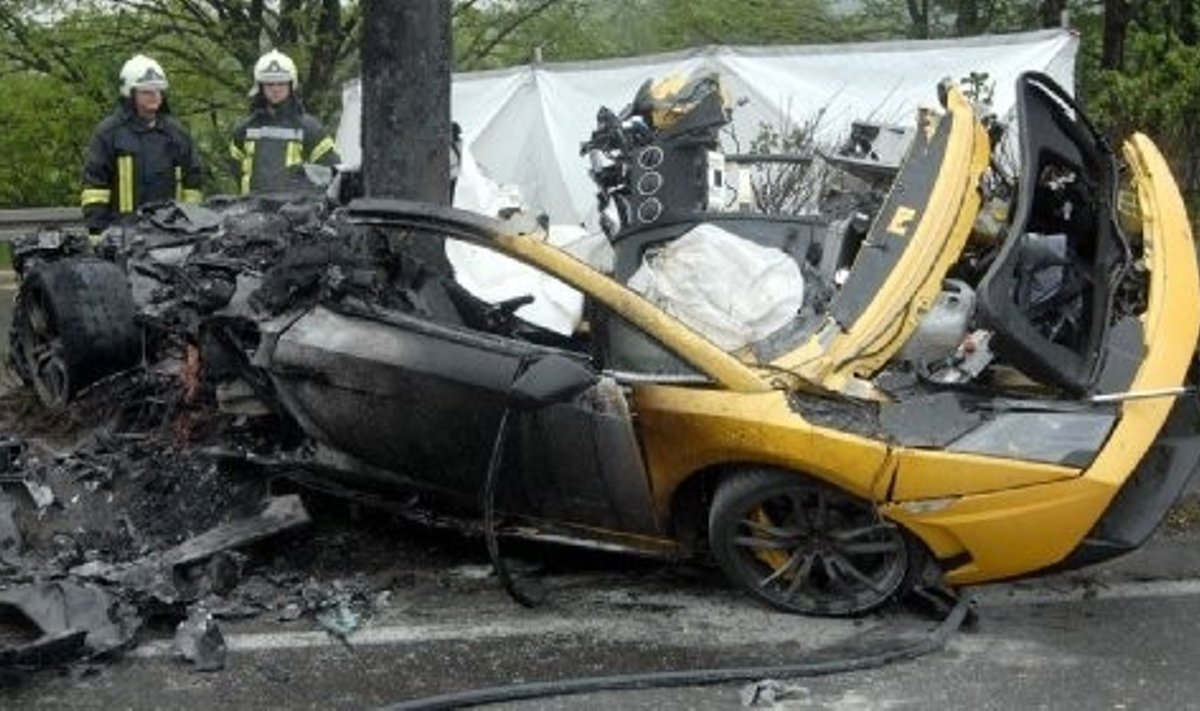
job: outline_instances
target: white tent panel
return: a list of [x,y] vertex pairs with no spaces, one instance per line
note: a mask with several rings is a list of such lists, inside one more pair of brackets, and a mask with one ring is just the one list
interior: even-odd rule
[[[735,100],[746,99],[747,103],[735,108],[733,132],[741,146],[726,137],[726,150],[746,150],[762,123],[778,126],[802,124],[824,109],[819,138],[832,142],[844,134],[853,120],[908,123],[918,107],[936,105],[936,85],[943,78],[961,79],[972,72],[986,72],[995,85],[994,106],[998,114],[1008,114],[1015,100],[1013,88],[1017,75],[1028,70],[1044,71],[1071,90],[1079,37],[1065,29],[951,40],[765,48],[714,47],[648,57],[581,63],[524,66],[489,72],[454,75],[451,112],[463,129],[464,147],[473,154],[483,171],[499,182],[517,185],[529,209],[547,212],[555,223],[579,223],[595,212],[595,197],[585,158],[579,155],[579,144],[590,136],[600,106],[621,110],[645,80],[704,69],[721,73]],[[342,120],[337,133],[338,149],[348,165],[360,163],[361,92],[356,81],[344,88]]]

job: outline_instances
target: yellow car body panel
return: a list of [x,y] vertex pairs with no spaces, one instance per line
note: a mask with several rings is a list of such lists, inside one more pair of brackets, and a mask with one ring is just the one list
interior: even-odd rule
[[[851,379],[870,374],[893,356],[912,334],[942,288],[942,281],[949,267],[959,257],[979,210],[978,179],[989,163],[989,141],[966,99],[956,87],[947,96],[948,114],[939,120],[951,122],[946,149],[931,194],[900,198],[876,218],[877,223],[887,225],[886,234],[895,238],[911,232],[911,242],[905,249],[904,259],[893,269],[867,309],[845,330],[830,316],[822,328],[797,349],[775,360],[774,365],[793,372],[832,391],[863,395],[861,389],[849,390]],[[919,143],[934,131],[932,124],[927,124],[925,136],[918,136],[914,151],[929,150],[929,143]]]
[[[967,553],[971,561],[946,573],[950,584],[968,584],[1015,576],[1057,564],[1077,546],[1100,517],[1158,437],[1174,401],[1171,397],[1126,400],[1121,406],[1119,420],[1097,457],[1080,476],[1064,481],[967,496],[933,509],[896,502],[883,507],[884,513],[921,537],[940,558]],[[1182,198],[1161,153],[1147,137],[1138,134],[1124,144],[1124,155],[1131,169],[1140,207],[1145,259],[1151,276],[1147,308],[1143,316],[1145,355],[1130,389],[1134,392],[1174,387],[1184,382],[1200,335],[1200,276],[1197,272],[1195,247]],[[929,498],[956,494],[952,485],[940,493],[930,486],[919,492]],[[1012,462],[1014,471],[1023,468],[1020,462]]]
[[1075,477],[1079,474],[1079,468],[1051,464],[935,449],[898,448],[894,455],[897,460],[896,475],[891,497],[895,501],[909,501],[975,494],[1022,487]]
[[1083,477],[1068,481],[965,497],[934,513],[915,513],[901,503],[883,507],[884,514],[900,523],[923,540],[936,557],[946,559],[966,552],[970,557],[970,562],[948,571],[945,578],[952,586],[1011,577],[1050,566],[1066,557],[1090,529],[1115,493],[1116,489]]
[[738,464],[805,472],[832,483],[864,499],[883,501],[890,478],[890,466],[885,443],[812,425],[791,409],[783,392],[747,393],[658,385],[636,385],[631,403],[638,414],[638,424],[656,508],[662,516],[668,514],[675,490],[694,473],[719,465]]

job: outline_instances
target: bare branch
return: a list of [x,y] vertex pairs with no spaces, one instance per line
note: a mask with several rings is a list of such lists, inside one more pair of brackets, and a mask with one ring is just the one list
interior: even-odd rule
[[500,45],[511,35],[524,24],[544,12],[553,5],[557,4],[561,0],[542,0],[526,11],[518,13],[503,26],[485,43],[480,46],[487,33],[482,33],[478,35],[463,55],[463,66],[467,68],[489,56],[493,50]]
[[457,17],[461,13],[465,13],[475,6],[478,2],[478,0],[464,0],[464,1],[456,3],[452,11],[452,17]]

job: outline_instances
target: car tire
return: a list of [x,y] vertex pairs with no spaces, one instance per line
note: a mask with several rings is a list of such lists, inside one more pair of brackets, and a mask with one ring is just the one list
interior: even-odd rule
[[752,470],[735,473],[718,484],[709,512],[709,544],[717,564],[735,584],[773,606],[791,612],[820,616],[852,616],[874,609],[913,585],[921,550],[900,527],[882,518],[870,503],[796,473],[773,470]]
[[23,381],[34,389],[42,403],[53,409],[62,408],[82,389],[101,378],[130,367],[137,362],[140,349],[140,336],[135,320],[135,307],[126,276],[115,264],[97,259],[72,259],[41,265],[26,275],[17,297],[10,336],[10,362]]

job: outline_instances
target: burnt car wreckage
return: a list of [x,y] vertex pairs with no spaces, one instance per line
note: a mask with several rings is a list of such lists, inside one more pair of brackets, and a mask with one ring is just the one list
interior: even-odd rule
[[[1200,323],[1195,249],[1181,199],[1162,157],[1149,139],[1135,134],[1116,155],[1063,90],[1042,74],[1019,79],[1017,122],[1007,130],[983,119],[957,86],[940,86],[941,111],[923,111],[906,153],[886,184],[838,215],[773,215],[709,210],[705,164],[728,117],[718,90],[666,97],[646,90],[620,117],[604,110],[588,148],[600,156],[593,174],[617,217],[608,226],[615,272],[607,276],[546,243],[542,232],[443,207],[367,198],[333,211],[321,201],[256,200],[198,208],[164,204],[90,250],[83,239],[43,232],[16,245],[23,278],[12,333],[12,366],[50,407],[64,407],[86,386],[113,373],[167,360],[198,373],[198,399],[241,417],[267,416],[294,425],[298,446],[242,454],[325,486],[363,491],[415,491],[440,510],[484,517],[502,533],[676,557],[709,553],[734,582],[772,605],[807,614],[845,615],[871,610],[916,581],[931,562],[953,586],[1078,567],[1134,549],[1150,535],[1200,460],[1193,364]],[[787,254],[804,275],[804,300],[782,328],[742,348],[724,349],[627,286],[648,255],[704,224]],[[488,304],[411,255],[413,242],[440,238],[466,241],[524,262],[583,293],[587,309],[581,326],[566,336],[526,322],[516,313],[528,298]],[[1006,171],[1001,146],[1017,147],[1020,168]]]

